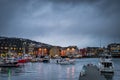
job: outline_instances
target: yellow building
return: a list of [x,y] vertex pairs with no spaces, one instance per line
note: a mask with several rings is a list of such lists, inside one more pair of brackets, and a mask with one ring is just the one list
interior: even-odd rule
[[60,48],[59,48],[56,46],[55,46],[51,48],[49,54],[50,52],[50,57],[60,56]]
[[64,56],[71,57],[76,57],[74,56],[78,55],[79,51],[77,47],[78,46],[69,46],[65,48],[63,49],[65,50],[61,50],[64,52]]

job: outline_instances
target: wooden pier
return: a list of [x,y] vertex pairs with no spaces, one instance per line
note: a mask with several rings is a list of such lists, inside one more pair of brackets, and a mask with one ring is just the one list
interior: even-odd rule
[[100,74],[100,71],[99,71],[97,66],[91,65],[86,65],[85,67],[84,65],[84,70],[85,70],[84,74],[80,73],[79,80],[106,80],[104,76]]

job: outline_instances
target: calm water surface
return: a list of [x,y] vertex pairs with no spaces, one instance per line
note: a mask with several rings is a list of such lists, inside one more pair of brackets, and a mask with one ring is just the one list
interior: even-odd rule
[[[23,66],[25,67],[17,68],[0,68],[0,80],[78,80],[79,78],[79,74],[81,70],[83,65],[89,63],[95,64],[98,65],[98,63],[99,59],[95,58],[86,58],[82,59],[77,59],[75,64],[73,65],[63,65],[55,64],[53,60],[51,63],[27,63]],[[108,79],[106,80],[120,80],[120,59],[113,59],[115,70],[115,72],[113,76],[111,77],[112,76],[107,76]]]

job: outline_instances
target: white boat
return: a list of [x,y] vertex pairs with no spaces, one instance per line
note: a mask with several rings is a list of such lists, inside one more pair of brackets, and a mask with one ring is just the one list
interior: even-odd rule
[[109,54],[103,54],[102,56],[101,54],[100,60],[103,61],[112,61],[112,56]]
[[99,68],[100,72],[105,73],[114,73],[114,66],[112,61],[108,59],[109,60],[105,59],[103,60],[101,60],[99,64]]
[[58,62],[56,63],[65,65],[70,64],[75,64],[75,59],[72,59],[67,58],[58,60],[56,61]]
[[44,58],[42,58],[42,62],[47,63],[51,62],[50,61],[50,57],[48,56],[44,56]]
[[19,64],[18,63],[14,58],[8,58],[6,59],[1,59],[0,62],[0,67],[19,67],[21,65]]

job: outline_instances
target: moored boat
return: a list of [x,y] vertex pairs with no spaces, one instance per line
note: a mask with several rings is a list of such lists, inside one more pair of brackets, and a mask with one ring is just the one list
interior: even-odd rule
[[0,67],[19,67],[20,66],[18,62],[11,59],[6,59],[8,60],[1,60],[0,65]]
[[100,57],[100,60],[103,61],[112,61],[112,55],[111,55],[107,53],[104,53],[106,54],[102,54]]
[[109,54],[105,54],[100,58],[99,67],[100,72],[105,73],[114,73],[114,66],[112,60],[112,56]]
[[1,65],[0,63],[0,67],[19,67],[20,65],[19,64],[7,63],[2,63]]
[[101,61],[99,64],[99,68],[100,72],[105,73],[114,73],[114,71],[113,62],[111,61]]
[[58,65],[59,64],[65,64],[63,65],[71,64],[75,64],[75,59],[65,58],[66,59],[61,58],[63,59],[57,60]]
[[50,61],[50,57],[49,56],[45,56],[42,58],[42,62],[47,63],[51,62]]

